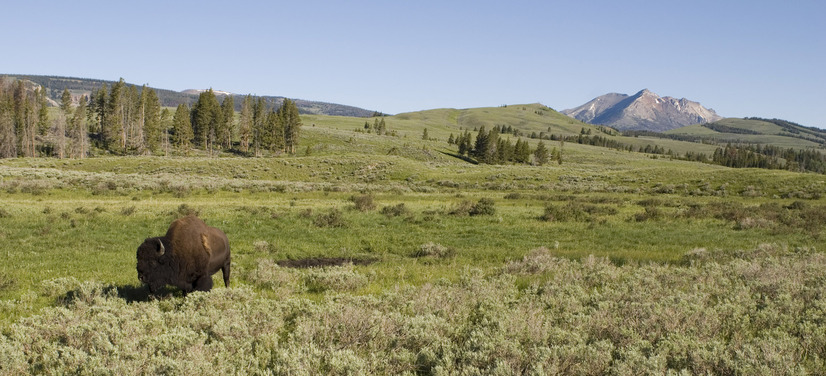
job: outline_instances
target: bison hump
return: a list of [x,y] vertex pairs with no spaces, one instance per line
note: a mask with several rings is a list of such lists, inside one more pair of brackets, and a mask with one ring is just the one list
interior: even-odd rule
[[201,242],[208,256],[211,257],[212,253],[212,249],[210,246],[209,237],[207,233],[201,233]]

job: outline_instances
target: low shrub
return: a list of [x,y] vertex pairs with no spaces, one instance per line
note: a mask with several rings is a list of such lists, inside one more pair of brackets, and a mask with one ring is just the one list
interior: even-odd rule
[[177,218],[185,217],[190,215],[199,216],[199,211],[194,208],[190,207],[189,205],[184,203],[184,204],[179,205],[177,209],[169,213],[173,216]]
[[400,203],[392,206],[386,206],[381,209],[381,214],[390,217],[396,217],[406,215],[410,213],[410,210],[406,207],[404,203]]
[[309,292],[319,293],[327,291],[352,291],[365,286],[368,282],[368,278],[355,270],[352,263],[348,263],[341,266],[318,268],[313,268],[309,269],[303,280]]
[[315,217],[313,223],[318,227],[344,227],[346,224],[344,220],[343,215],[341,211],[335,208],[334,208],[324,213],[320,214]]
[[473,203],[467,200],[463,200],[455,205],[448,213],[452,215],[463,216],[468,215],[471,210],[473,206]]
[[[63,305],[41,309],[36,315],[18,320],[0,334],[0,374],[265,374],[593,374],[821,374],[826,367],[826,331],[823,326],[826,255],[810,249],[789,249],[781,245],[765,244],[754,249],[735,252],[696,249],[686,253],[687,258],[701,261],[679,264],[635,264],[615,265],[605,258],[589,257],[578,260],[554,257],[547,249],[537,249],[493,274],[469,268],[454,280],[392,287],[382,293],[363,295],[349,294],[368,280],[351,266],[292,271],[276,268],[271,261],[260,260],[250,280],[266,290],[286,284],[301,287],[301,274],[315,292],[327,292],[318,298],[257,293],[250,288],[216,288],[207,293],[195,292],[187,296],[126,302],[117,288],[92,282],[54,281],[48,294],[67,297]],[[0,301],[0,312],[12,305],[32,305],[38,295],[30,292],[13,301]]]
[[663,217],[663,211],[656,207],[647,206],[643,212],[634,214],[632,218],[637,222],[642,222],[659,219]]
[[592,204],[586,204],[573,201],[562,205],[550,204],[546,206],[543,213],[539,218],[544,221],[557,222],[582,221],[593,221],[597,216],[614,215],[619,212],[614,206],[604,206]]
[[270,244],[270,243],[264,240],[258,240],[253,243],[253,248],[256,252],[271,253],[277,252],[277,248],[274,244]]
[[487,215],[494,215],[496,211],[495,204],[493,200],[489,198],[481,198],[477,203],[472,206],[468,213],[470,216]]
[[364,212],[370,211],[376,209],[376,205],[374,202],[374,196],[371,194],[365,194],[363,195],[355,195],[350,197],[350,201],[353,202],[355,209]]
[[257,266],[247,277],[248,280],[260,288],[274,291],[279,296],[285,296],[302,291],[301,278],[299,273],[289,268],[281,267],[270,259],[262,259],[258,261]]
[[426,257],[433,258],[443,258],[452,257],[456,252],[452,249],[437,243],[429,242],[421,245],[413,254],[413,257],[420,258]]

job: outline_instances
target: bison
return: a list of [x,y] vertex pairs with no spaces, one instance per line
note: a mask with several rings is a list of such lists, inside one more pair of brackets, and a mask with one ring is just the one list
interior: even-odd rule
[[193,290],[210,291],[213,285],[211,276],[220,269],[223,275],[225,286],[229,288],[230,268],[230,248],[228,239],[224,232],[219,229],[207,225],[202,220],[194,216],[187,216],[172,222],[165,236],[148,238],[137,248],[137,271],[139,280],[149,287],[150,292],[154,293],[166,285],[174,285],[181,289],[185,295]]

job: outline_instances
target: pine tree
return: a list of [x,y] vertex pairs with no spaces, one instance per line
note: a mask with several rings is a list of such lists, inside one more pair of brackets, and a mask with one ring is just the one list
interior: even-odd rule
[[548,150],[544,144],[544,142],[540,140],[534,152],[535,161],[537,165],[543,165],[548,162],[549,158]]
[[170,138],[169,131],[171,125],[172,117],[173,116],[168,108],[163,108],[161,112],[160,118],[161,130],[161,141],[162,146],[165,155],[169,155],[170,142]]
[[162,131],[161,120],[161,105],[157,94],[153,88],[144,87],[142,93],[143,101],[143,115],[144,119],[143,124],[146,143],[147,148],[153,153],[157,153],[161,145],[164,141],[164,135]]
[[295,154],[296,147],[299,141],[300,129],[302,125],[298,109],[294,101],[285,98],[282,108],[284,108],[282,122],[283,120],[284,139],[286,151],[291,154]]
[[199,98],[193,107],[192,112],[192,126],[194,130],[195,144],[199,145],[205,149],[211,148],[215,137],[216,125],[220,122],[220,118],[221,113],[220,106],[212,89],[210,89],[200,94]]
[[239,134],[240,148],[242,152],[246,153],[248,152],[252,136],[253,112],[253,104],[252,106],[253,98],[248,94],[244,99],[242,103],[239,121]]
[[266,121],[264,143],[264,147],[271,152],[283,152],[285,149],[285,132],[284,128],[285,122],[285,116],[282,111],[284,108],[283,106],[277,111],[270,111],[267,117]]
[[26,136],[26,121],[25,119],[27,98],[23,81],[17,81],[13,86],[12,92],[13,110],[13,122],[14,124],[17,143],[15,148],[20,155],[25,155]]
[[81,96],[79,102],[78,106],[75,110],[74,115],[71,121],[71,130],[70,130],[72,141],[71,156],[74,158],[84,158],[88,152],[89,145],[88,136],[88,131],[86,123],[87,105],[87,101],[86,96]]
[[45,88],[40,88],[35,91],[37,100],[38,118],[37,122],[38,132],[41,136],[45,135],[49,129],[50,126],[48,106],[46,90]]
[[106,84],[102,84],[98,91],[94,93],[89,105],[89,119],[92,132],[99,134],[101,139],[103,139],[103,132],[108,105],[107,101],[108,91]]
[[253,108],[253,117],[252,140],[255,156],[259,156],[264,143],[264,138],[266,138],[266,129],[267,107],[264,99],[259,97],[257,101],[255,101]]
[[232,141],[233,133],[235,133],[235,121],[234,117],[235,113],[234,106],[235,108],[233,96],[228,94],[221,103],[221,113],[222,111],[218,132],[218,142],[221,147],[228,150],[232,147]]
[[55,117],[51,131],[51,137],[53,149],[52,152],[54,156],[61,159],[65,158],[67,145],[66,139],[67,125],[66,127],[67,117],[63,111],[59,111]]
[[427,128],[424,128],[422,135],[422,140],[429,140],[429,137]]
[[124,152],[126,147],[125,128],[126,126],[125,121],[127,109],[125,86],[123,79],[120,79],[120,81],[114,84],[110,89],[108,98],[105,103],[105,109],[101,118],[103,120],[102,135],[104,146],[108,151]]
[[125,99],[126,107],[124,118],[124,129],[123,136],[126,141],[126,151],[136,154],[143,154],[145,150],[144,127],[144,104],[145,98],[143,94],[139,94],[137,87],[133,85],[128,85],[125,91],[126,95]]
[[18,139],[15,125],[14,100],[13,91],[6,91],[6,85],[4,77],[0,77],[0,158],[12,158],[17,156]]
[[472,156],[481,162],[484,157],[487,153],[488,144],[488,133],[483,125],[478,131],[475,142],[474,147],[472,151]]
[[181,103],[177,108],[175,113],[173,116],[173,131],[174,133],[173,142],[176,148],[182,151],[188,151],[191,146],[191,141],[193,137],[193,129],[191,123],[191,118],[190,111],[187,105]]
[[71,115],[72,107],[72,98],[71,94],[68,89],[64,89],[61,96],[61,101],[60,108],[67,117]]

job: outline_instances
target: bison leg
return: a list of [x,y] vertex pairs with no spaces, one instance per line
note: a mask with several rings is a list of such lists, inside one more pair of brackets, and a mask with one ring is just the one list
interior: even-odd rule
[[207,275],[204,275],[197,279],[195,283],[194,289],[198,291],[210,291],[213,286],[213,282],[211,276]]
[[221,270],[222,270],[223,279],[225,283],[225,287],[229,288],[230,270],[230,263],[231,262],[227,261]]

